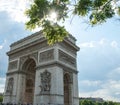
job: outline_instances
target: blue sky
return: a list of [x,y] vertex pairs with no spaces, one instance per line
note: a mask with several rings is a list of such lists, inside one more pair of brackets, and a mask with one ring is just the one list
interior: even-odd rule
[[[101,25],[93,27],[92,27],[85,23],[84,19],[77,17],[75,17],[72,22],[73,23],[70,23],[71,19],[67,19],[65,26],[68,31],[74,36],[75,36],[77,40],[77,44],[80,48],[80,50],[77,55],[77,63],[79,74],[79,96],[82,97],[100,97],[106,100],[119,101],[120,101],[120,21],[116,20],[116,18],[114,18]],[[7,0],[1,0],[0,3],[0,92],[4,92],[5,78],[5,74],[7,70],[8,62],[8,58],[6,54],[7,51],[9,51],[9,45],[14,42],[31,34],[31,32],[25,29],[24,22],[25,24],[26,18],[23,13],[23,12],[28,5],[28,0],[11,0],[13,1]]]

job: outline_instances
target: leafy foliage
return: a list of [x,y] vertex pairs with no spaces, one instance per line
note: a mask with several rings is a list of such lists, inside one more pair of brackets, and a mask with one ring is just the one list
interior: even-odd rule
[[67,30],[66,32],[65,28],[60,26],[56,23],[51,24],[51,22],[49,21],[45,21],[43,25],[44,29],[43,27],[43,33],[48,40],[48,44],[52,44],[57,42],[61,42],[64,38],[64,37],[68,35]]
[[0,102],[4,101],[3,100],[3,96],[0,96]]
[[89,100],[84,100],[82,101],[81,101],[80,105],[94,105],[94,102],[93,102]]
[[79,104],[80,105],[120,105],[120,103],[116,102],[108,101],[100,102],[88,100],[81,100]]
[[[33,0],[33,2],[29,9],[27,9],[25,13],[29,18],[30,19],[27,23],[26,21],[26,28],[31,30],[36,28],[37,27],[42,27],[42,30],[45,36],[48,40],[48,43],[51,44],[61,41],[68,35],[68,33],[64,27],[65,26],[60,26],[59,23],[61,21],[64,23],[67,17],[68,18],[70,16],[69,14],[80,16],[85,17],[89,17],[88,20],[90,25],[93,26],[99,24],[103,24],[101,23],[106,22],[107,19],[114,17],[116,13],[119,15],[120,15],[120,7],[117,3],[120,1],[118,0],[76,0],[73,1],[69,0]],[[50,18],[49,20],[51,12],[55,12],[57,15],[56,19],[51,20]],[[71,9],[72,7],[72,11]]]
[[75,7],[74,14],[81,16],[85,16],[88,12],[89,14],[89,12],[91,9],[92,1],[90,0],[79,0],[76,6]]

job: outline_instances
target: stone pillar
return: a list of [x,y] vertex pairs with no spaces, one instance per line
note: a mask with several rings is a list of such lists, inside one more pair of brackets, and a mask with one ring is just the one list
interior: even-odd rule
[[[41,104],[39,103],[44,104],[64,104],[63,101],[64,103],[63,99],[64,101],[63,97],[64,99],[63,95],[64,97],[63,92],[63,70],[60,68],[56,66],[55,67],[51,67],[41,68],[43,69],[38,68],[36,72],[35,93],[34,100],[34,104],[38,104],[36,103]],[[47,76],[46,74],[48,73],[48,77],[50,81],[49,81],[50,83],[48,87],[48,90],[44,89],[47,87],[44,88],[45,84],[42,84],[42,79],[46,79],[44,78],[42,78]],[[50,79],[49,77],[50,74]],[[41,77],[42,75],[43,77]]]
[[73,105],[79,105],[79,97],[78,84],[78,75],[79,74],[75,73],[73,75],[73,82],[74,80],[73,84],[74,88],[73,86]]
[[25,90],[25,74],[21,74],[23,73],[19,74],[18,75],[18,81],[17,86],[18,84],[17,93],[17,103],[23,103],[23,97],[24,99],[23,95]]

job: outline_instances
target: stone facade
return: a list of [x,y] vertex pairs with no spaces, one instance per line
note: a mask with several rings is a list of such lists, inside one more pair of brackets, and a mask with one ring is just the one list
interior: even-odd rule
[[76,41],[74,37],[70,35],[69,36],[68,38],[64,39],[64,41],[60,43],[57,43],[51,46],[48,45],[46,40],[43,36],[41,32],[38,32],[34,34],[18,41],[14,43],[10,46],[10,51],[7,53],[9,57],[9,65],[7,73],[6,80],[4,99],[4,103],[12,102],[13,103],[33,103],[34,105],[38,104],[40,105],[44,104],[45,105],[49,104],[54,105],[79,105],[78,90],[78,74],[76,62],[77,51],[80,49],[76,46],[75,41]]

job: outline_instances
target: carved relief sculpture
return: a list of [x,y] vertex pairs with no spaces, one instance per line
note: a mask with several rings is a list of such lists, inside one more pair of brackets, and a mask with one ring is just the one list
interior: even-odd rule
[[18,61],[16,60],[17,61],[10,62],[9,65],[8,70],[17,69],[17,67]]
[[41,92],[39,93],[44,94],[48,94],[50,92],[51,82],[51,73],[46,70],[44,72],[40,74],[41,78],[41,86],[40,84]]
[[59,51],[59,60],[73,66],[74,67],[76,67],[76,59],[72,57],[60,50]]
[[40,52],[39,58],[39,62],[45,62],[43,61],[53,60],[54,58],[54,50],[52,49],[41,53]]
[[13,78],[9,78],[7,88],[6,92],[12,94],[13,90],[14,79]]

